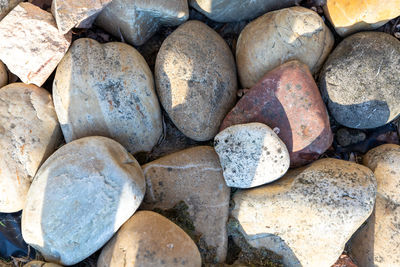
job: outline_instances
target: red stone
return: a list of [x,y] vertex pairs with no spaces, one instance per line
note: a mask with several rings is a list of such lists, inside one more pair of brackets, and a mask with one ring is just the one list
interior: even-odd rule
[[291,167],[296,167],[304,165],[313,161],[329,148],[332,142],[333,138],[326,109],[317,86],[307,66],[299,61],[294,60],[286,63],[276,68],[269,72],[252,88],[243,96],[232,110],[227,115],[221,125],[220,131],[232,125],[253,122],[258,122],[263,123],[272,128],[279,128],[279,136],[286,145],[290,155]]

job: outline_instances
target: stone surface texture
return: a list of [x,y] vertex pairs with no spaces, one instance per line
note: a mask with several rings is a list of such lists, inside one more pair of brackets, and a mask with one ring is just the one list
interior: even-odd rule
[[156,87],[161,103],[171,119],[180,131],[187,136],[197,141],[203,141],[211,139],[217,134],[219,126],[227,112],[233,107],[236,99],[237,81],[235,63],[231,50],[223,39],[217,33],[202,22],[193,20],[182,25],[166,38],[161,47],[156,60],[155,71]]
[[64,145],[48,158],[38,171],[28,193],[27,202],[22,214],[22,232],[24,240],[42,254],[46,260],[64,265],[72,265],[81,261],[99,249],[107,242],[126,220],[130,218],[139,206],[144,196],[145,190],[145,183],[143,173],[137,161],[120,144],[113,140],[105,137],[86,137]]
[[129,152],[134,153],[142,151],[150,151],[159,139],[162,133],[162,120],[160,106],[154,88],[153,76],[146,62],[137,50],[126,44],[115,42],[101,44],[92,39],[82,38],[75,41],[66,55],[58,66],[53,85],[53,96],[56,110],[66,142],[87,136],[97,135],[110,137],[122,144]]
[[151,0],[114,0],[98,15],[96,22],[98,25],[117,37],[121,37],[129,43],[136,46],[142,45],[158,30],[161,25],[168,26],[177,26],[186,21],[189,17],[189,13],[187,0]]
[[0,0],[0,21],[15,7],[21,2],[23,2],[23,0]]
[[229,127],[220,132],[214,139],[214,148],[219,157],[222,166],[224,178],[228,186],[240,188],[249,188],[254,187],[277,180],[285,174],[289,167],[290,163],[289,154],[285,145],[279,138],[273,130],[266,125],[261,123],[237,124]]
[[335,119],[339,123],[347,127],[360,129],[371,128],[375,128],[386,124],[400,114],[400,92],[399,88],[400,80],[400,41],[388,34],[380,32],[360,32],[348,37],[341,42],[330,55],[321,72],[320,79],[320,87],[323,99],[327,104],[330,113]]
[[223,176],[221,167],[217,155],[212,147],[204,146],[199,146],[174,153],[153,161],[142,166],[146,181],[147,187],[146,195],[141,208],[153,210],[154,208],[169,209],[173,207],[182,200],[188,207],[188,212],[195,228],[196,232],[201,233],[206,244],[216,248],[215,262],[224,262],[226,257],[228,240],[227,236],[226,223],[228,219],[228,214],[230,195],[230,190],[226,185]]
[[188,235],[178,226],[163,216],[151,211],[139,211],[132,216],[121,228],[118,232],[103,249],[98,260],[97,267],[115,267],[154,266],[186,266],[201,267],[201,259],[200,254],[196,245]]
[[59,33],[54,19],[51,13],[45,11],[29,3],[21,3],[11,11],[5,18],[0,21],[0,58],[10,71],[16,75],[25,83],[31,83],[40,86],[44,83],[54,70],[67,51],[71,43],[72,33],[64,35]]
[[7,213],[16,212],[23,209],[28,191],[32,180],[42,162],[53,152],[61,136],[61,132],[50,94],[46,90],[33,85],[28,85],[21,83],[14,83],[1,88],[0,93],[0,166],[1,173],[0,184],[0,212]]
[[5,66],[0,60],[0,88],[6,85],[7,85],[8,81],[8,74]]
[[291,7],[267,13],[248,24],[243,30],[238,38],[236,52],[236,59],[238,71],[241,83],[244,88],[250,88],[256,84],[267,72],[284,63],[287,61],[296,59],[306,64],[313,74],[317,73],[331,50],[334,42],[333,35],[324,23],[321,17],[315,11],[301,7]]
[[41,261],[33,261],[29,262],[22,267],[61,267],[63,266],[53,263],[49,263]]
[[[373,173],[367,168],[358,164],[335,159],[321,159],[305,167],[289,171],[284,177],[273,184],[236,193],[233,198],[234,206],[232,216],[238,220],[240,229],[250,244],[256,246],[262,246],[273,251],[278,254],[292,253],[291,257],[283,259],[286,266],[330,266],[335,263],[341,254],[347,241],[369,216],[373,209],[376,192],[376,183]],[[275,246],[269,247],[271,239],[275,239]]]

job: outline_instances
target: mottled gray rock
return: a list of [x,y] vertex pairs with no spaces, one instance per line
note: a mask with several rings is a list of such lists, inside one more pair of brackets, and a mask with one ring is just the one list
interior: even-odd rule
[[284,144],[273,130],[266,125],[261,123],[237,124],[229,127],[217,134],[214,140],[214,147],[219,157],[223,170],[223,175],[228,186],[240,188],[249,188],[254,187],[277,180],[284,175],[289,168],[290,162],[288,150]]
[[0,60],[0,88],[4,86],[8,83],[8,74],[5,66]]
[[140,204],[144,196],[145,188],[144,176],[139,164],[122,146],[113,140],[105,137],[86,137],[67,144],[60,148],[46,160],[37,173],[28,194],[26,206],[22,214],[22,233],[25,241],[40,252],[46,260],[64,265],[72,265],[81,261],[103,246],[113,235],[125,221],[131,217]]
[[61,136],[61,132],[50,94],[46,90],[33,85],[28,85],[21,83],[14,83],[1,88],[0,91],[0,169],[1,173],[0,184],[0,212],[8,213],[15,212],[23,209],[31,182],[39,167],[42,163],[54,150]]
[[320,79],[320,86],[321,92],[331,114],[337,122],[347,127],[360,129],[367,128],[373,128],[381,126],[392,120],[400,114],[400,41],[388,34],[380,32],[362,32],[353,35],[343,40],[330,55],[321,72]]
[[15,7],[21,2],[23,2],[23,0],[0,0],[0,21]]
[[161,25],[170,26],[176,26],[182,23],[188,19],[189,15],[187,0],[151,0],[113,0],[100,14],[97,18],[96,23],[97,24],[104,29],[114,35],[122,38],[132,45],[138,46],[143,44],[158,30]]
[[53,92],[55,107],[66,142],[87,136],[97,135],[110,137],[122,144],[129,152],[134,153],[142,151],[150,151],[159,139],[162,133],[162,122],[160,106],[155,92],[153,76],[146,62],[137,50],[127,44],[115,42],[101,44],[92,39],[82,38],[75,41],[68,52],[58,66],[53,85]]
[[226,42],[214,31],[205,24],[199,21],[189,21],[182,25],[166,38],[161,47],[156,59],[155,72],[156,87],[161,103],[173,122],[183,134],[197,141],[203,141],[211,139],[215,136],[224,117],[233,106],[236,98],[237,82],[234,58]]

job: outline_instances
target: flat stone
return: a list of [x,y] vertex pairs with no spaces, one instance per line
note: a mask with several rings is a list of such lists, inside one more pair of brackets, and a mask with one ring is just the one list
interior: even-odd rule
[[162,120],[160,106],[154,88],[153,76],[145,60],[135,48],[123,43],[113,42],[101,44],[92,39],[82,38],[75,41],[68,52],[58,66],[53,85],[53,92],[55,107],[66,142],[84,137],[97,135],[109,137],[121,143],[129,152],[134,153],[142,151],[150,151],[159,139],[162,133]]
[[249,188],[254,187],[277,180],[285,174],[289,167],[290,163],[289,154],[285,145],[271,128],[264,124],[255,122],[257,123],[240,124],[228,127],[219,133],[214,140],[214,148],[218,155],[221,163],[226,184],[231,187],[244,188]]
[[25,83],[32,83],[38,86],[43,84],[55,69],[62,58],[70,46],[72,37],[71,33],[64,35],[60,34],[57,28],[56,23],[51,13],[45,11],[30,3],[21,3],[11,11],[5,18],[0,21],[0,58],[10,71],[16,75]]
[[29,85],[21,83],[13,83],[1,88],[0,93],[0,166],[1,173],[0,184],[0,212],[7,213],[20,211],[25,205],[26,197],[33,178],[39,167],[55,149],[61,137],[61,132],[53,104],[51,96],[46,90],[33,85]]
[[323,102],[318,88],[307,66],[299,61],[290,61],[269,72],[239,100],[235,107],[228,113],[221,125],[220,129],[222,130],[232,125],[253,122],[260,122],[278,130],[278,135],[285,144],[290,154],[290,163],[292,167],[304,165],[315,160],[330,147],[333,139],[326,108]]
[[177,26],[188,20],[189,14],[187,0],[154,0],[150,1],[146,0],[113,0],[100,14],[97,18],[96,23],[97,24],[104,29],[114,35],[122,38],[132,45],[139,46],[145,43],[150,37],[156,33],[160,26]]
[[180,131],[188,137],[197,141],[203,141],[211,139],[217,134],[220,125],[225,115],[233,106],[236,99],[237,81],[235,63],[231,50],[226,43],[216,32],[200,21],[189,21],[182,25],[166,38],[159,51],[156,59],[155,72],[156,87],[161,103],[171,119]]
[[23,2],[23,0],[0,0],[0,21],[15,7],[21,2]]
[[118,230],[123,223],[130,218],[139,206],[144,196],[145,190],[145,183],[143,173],[137,161],[117,142],[109,138],[96,136],[98,137],[88,137],[76,140],[61,147],[44,162],[37,173],[28,193],[27,202],[22,214],[22,234],[25,241],[31,246],[37,250],[49,261],[64,265],[72,265],[81,261],[102,247]]
[[[376,192],[376,183],[373,173],[367,168],[358,164],[335,159],[321,159],[305,167],[289,171],[284,177],[272,184],[254,189],[238,192],[233,196],[234,206],[232,216],[238,220],[240,230],[251,245],[258,247],[264,247],[273,251],[278,254],[292,253],[291,258],[283,257],[284,263],[288,266],[330,266],[335,263],[341,254],[347,241],[369,216],[373,209]],[[268,246],[270,240],[275,238],[275,246]]]
[[196,245],[186,233],[174,223],[163,216],[151,211],[139,211],[132,216],[121,228],[118,232],[102,250],[98,260],[97,267],[143,266],[186,266],[201,267],[201,257]]
[[394,37],[388,34],[380,32],[360,32],[344,39],[335,49],[330,55],[321,72],[320,77],[320,87],[323,99],[327,104],[330,113],[335,119],[339,123],[347,127],[361,129],[379,127],[389,122],[395,118],[400,114],[400,90],[398,90],[400,82],[400,42]]
[[5,66],[0,60],[0,88],[6,85],[7,85],[8,81],[8,74]]
[[290,60],[298,60],[306,64],[313,74],[317,73],[331,50],[334,43],[333,35],[324,23],[321,17],[315,12],[306,8],[297,6],[267,13],[248,24],[241,33],[238,39],[236,51],[236,59],[238,71],[241,83],[244,88],[250,88],[256,84],[267,72]]
[[211,263],[220,262],[224,262],[226,257],[228,240],[227,236],[226,223],[228,219],[228,214],[230,194],[230,190],[226,185],[223,176],[221,167],[217,155],[212,147],[203,146],[199,146],[171,154],[146,164],[142,166],[146,181],[147,187],[146,195],[141,208],[151,210],[155,208],[164,209],[170,209],[183,200],[188,207],[189,217],[193,223],[196,232],[201,233],[201,238],[210,247],[215,248],[215,254],[213,259],[211,259]]
[[44,262],[42,261],[31,261],[29,262],[22,267],[62,267],[62,266],[57,264]]

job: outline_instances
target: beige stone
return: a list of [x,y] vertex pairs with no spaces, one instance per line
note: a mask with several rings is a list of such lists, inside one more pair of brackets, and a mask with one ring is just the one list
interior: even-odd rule
[[321,17],[315,11],[301,7],[291,7],[267,13],[248,24],[241,33],[238,39],[236,51],[236,58],[239,76],[242,86],[246,88],[250,88],[256,84],[267,72],[290,60],[299,60],[307,65],[313,74],[317,73],[331,50],[334,43],[333,35],[324,23]]
[[8,74],[5,66],[0,60],[0,88],[6,85],[7,85],[8,81]]
[[23,2],[23,0],[0,0],[0,21],[16,6],[21,2]]
[[58,142],[61,137],[61,133],[54,108],[51,96],[46,90],[33,85],[28,85],[21,83],[14,83],[1,88],[0,93],[0,182],[0,212],[11,213],[23,209],[30,184],[39,167],[42,163],[54,150]]
[[10,71],[16,75],[25,83],[32,83],[41,86],[47,79],[55,69],[62,58],[69,48],[72,38],[71,33],[64,35],[60,34],[57,28],[56,23],[51,13],[45,11],[29,3],[21,3],[11,11],[4,19],[0,21],[0,58]]
[[202,234],[202,237],[208,246],[216,247],[216,253],[215,262],[224,262],[227,251],[227,235],[226,224],[228,217],[230,191],[225,183],[218,157],[212,147],[201,146],[180,151],[161,158],[146,164],[142,166],[146,181],[147,187],[145,198],[141,207],[145,209],[151,210],[155,208],[166,209],[170,209],[183,200],[189,207],[188,211],[196,231]]
[[22,267],[61,267],[63,266],[53,263],[49,263],[41,261],[33,261],[29,262]]

